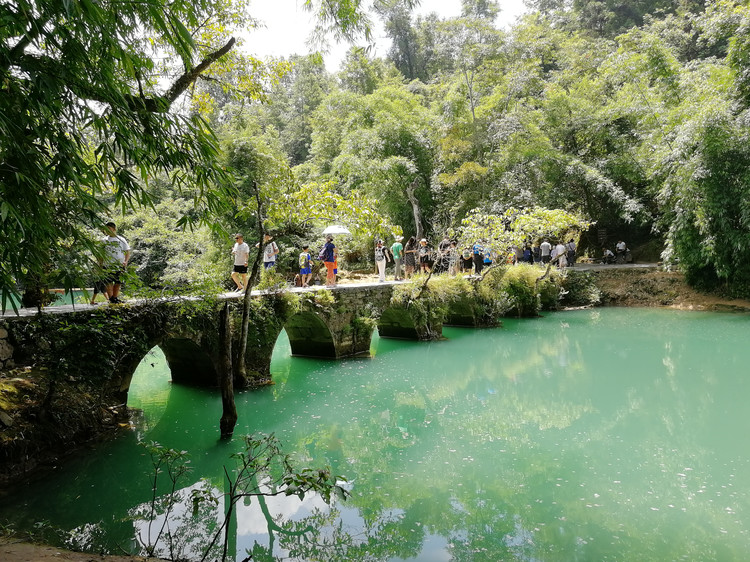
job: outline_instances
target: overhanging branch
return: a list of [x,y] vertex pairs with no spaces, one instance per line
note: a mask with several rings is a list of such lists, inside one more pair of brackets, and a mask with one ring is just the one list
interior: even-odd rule
[[167,92],[162,98],[168,103],[167,109],[199,76],[215,62],[230,51],[236,43],[236,39],[233,36],[222,48],[206,56],[198,65],[184,73],[181,77],[177,79]]
[[130,94],[118,95],[110,89],[88,82],[83,82],[70,72],[64,63],[52,57],[29,54],[21,55],[14,65],[24,72],[31,74],[45,74],[55,77],[64,82],[66,87],[82,99],[99,102],[104,104],[111,105],[124,100],[129,110],[136,111],[144,111],[152,113],[164,113],[168,111],[175,100],[204,72],[214,63],[231,50],[236,42],[236,38],[232,38],[221,48],[207,55],[198,65],[187,71],[175,81],[163,96],[148,97]]

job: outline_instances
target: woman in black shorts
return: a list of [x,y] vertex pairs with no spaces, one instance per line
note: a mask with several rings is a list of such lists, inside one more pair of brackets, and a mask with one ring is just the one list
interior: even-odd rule
[[404,258],[405,278],[409,279],[414,274],[416,267],[416,240],[414,236],[411,236],[404,247]]

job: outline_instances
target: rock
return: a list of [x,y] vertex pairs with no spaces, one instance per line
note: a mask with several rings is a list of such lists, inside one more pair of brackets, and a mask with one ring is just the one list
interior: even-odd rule
[[0,361],[5,361],[11,358],[13,354],[13,347],[5,340],[0,340]]
[[8,333],[6,329],[1,327],[0,328],[0,339],[5,339],[8,337]]
[[0,410],[0,424],[4,425],[6,427],[11,427],[13,423],[13,419],[7,414],[3,411]]

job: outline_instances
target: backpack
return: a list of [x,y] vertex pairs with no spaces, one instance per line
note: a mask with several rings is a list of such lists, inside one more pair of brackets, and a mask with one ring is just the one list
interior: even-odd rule
[[326,249],[325,244],[320,250],[318,256],[319,261],[324,261],[325,259]]
[[310,267],[310,264],[308,258],[309,254],[306,252],[304,252],[300,254],[299,259],[299,267],[302,268],[306,268]]

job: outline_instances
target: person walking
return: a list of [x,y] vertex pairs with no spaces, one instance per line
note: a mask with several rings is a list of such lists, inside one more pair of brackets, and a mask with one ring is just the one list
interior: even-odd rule
[[404,248],[404,256],[405,278],[410,280],[416,269],[416,257],[417,253],[416,242],[416,238],[411,235]]
[[537,264],[541,263],[541,249],[539,244],[537,240],[532,249],[533,263]]
[[130,246],[125,238],[117,234],[115,223],[111,221],[105,224],[108,234],[102,240],[105,246],[105,263],[102,264],[106,272],[105,285],[106,296],[111,304],[118,304],[122,302],[119,298],[121,287],[121,276],[125,273],[130,258],[131,252]]
[[276,257],[279,253],[279,249],[278,246],[270,235],[266,234],[264,237],[264,252],[263,257],[264,267],[266,270],[275,266]]
[[473,264],[472,255],[472,251],[471,247],[467,246],[462,249],[461,254],[460,268],[461,272],[470,274],[471,276]]
[[402,280],[402,262],[404,254],[403,253],[403,246],[401,243],[404,237],[400,236],[396,236],[394,242],[391,247],[391,251],[393,258],[394,264],[394,277],[396,281]]
[[449,237],[447,233],[446,233],[443,238],[438,245],[438,266],[436,269],[436,273],[442,273],[448,271],[449,261],[449,251],[451,246],[451,242]]
[[567,254],[566,256],[568,265],[571,266],[575,265],[576,251],[577,247],[572,237],[566,245],[566,250]]
[[379,282],[381,283],[385,282],[385,273],[386,265],[389,260],[387,250],[383,244],[383,240],[379,239],[376,244],[374,253],[375,255],[375,260],[378,271],[379,277]]
[[431,269],[432,265],[430,261],[431,253],[431,248],[429,247],[425,238],[420,240],[420,244],[417,252],[419,257],[420,271],[424,273],[429,273]]
[[472,248],[474,271],[474,275],[480,275],[483,267],[483,248],[481,242],[477,241]]
[[616,259],[616,263],[626,263],[627,245],[623,240],[619,240],[616,245],[615,248]]
[[561,241],[555,247],[555,255],[557,263],[559,269],[563,269],[567,267],[567,250],[565,245]]
[[459,254],[456,240],[452,240],[450,247],[448,251],[448,271],[449,275],[453,276],[457,275],[459,268]]
[[490,267],[493,263],[493,253],[492,249],[488,244],[485,239],[483,242],[483,269]]
[[309,251],[309,245],[304,245],[299,256],[300,277],[301,287],[308,287],[312,274],[312,257]]
[[524,246],[523,253],[523,261],[532,265],[534,261],[531,247],[528,244]]
[[334,287],[336,284],[336,273],[335,271],[338,253],[337,249],[333,242],[333,237],[329,234],[326,238],[326,242],[321,252],[323,259],[327,274],[326,277],[326,287]]
[[231,252],[234,257],[234,264],[233,271],[231,275],[232,280],[235,282],[236,286],[235,292],[243,292],[246,286],[248,269],[249,247],[244,241],[242,234],[237,233],[235,236],[235,243]]
[[551,253],[552,247],[548,239],[544,239],[544,240],[540,246],[540,250],[541,260],[542,264],[546,264],[550,262],[551,258]]

